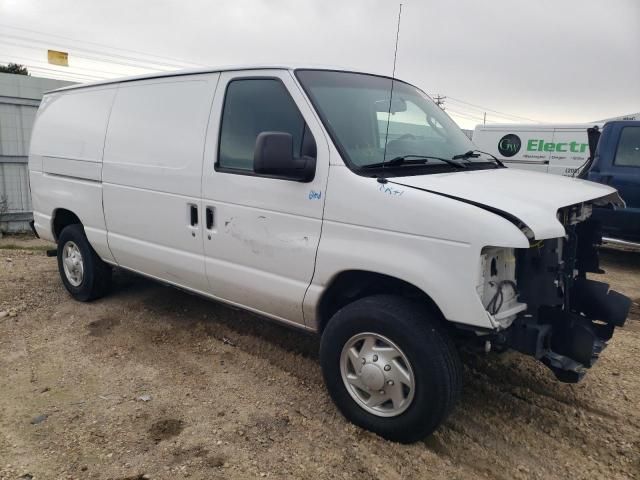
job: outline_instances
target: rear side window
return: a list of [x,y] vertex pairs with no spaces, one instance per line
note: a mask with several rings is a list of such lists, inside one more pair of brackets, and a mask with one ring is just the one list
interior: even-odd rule
[[293,137],[294,156],[300,154],[305,126],[303,118],[283,83],[276,79],[242,79],[231,81],[227,87],[223,109],[217,167],[223,169],[253,171],[254,148],[258,134],[268,131],[290,133]]
[[614,164],[618,166],[633,167],[640,167],[640,127],[624,127],[622,130],[615,158]]

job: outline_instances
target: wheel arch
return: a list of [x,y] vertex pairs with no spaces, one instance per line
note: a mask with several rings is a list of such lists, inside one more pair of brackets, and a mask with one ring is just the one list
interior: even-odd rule
[[57,242],[60,234],[64,228],[70,225],[77,224],[83,224],[79,217],[72,211],[64,208],[58,208],[53,211],[52,215],[51,224],[51,230],[53,234],[54,240]]
[[342,271],[333,276],[322,293],[317,306],[318,332],[322,333],[331,317],[343,307],[361,298],[378,294],[391,294],[413,299],[421,303],[431,310],[443,324],[447,323],[442,311],[430,295],[420,288],[409,282],[397,277],[373,271],[353,269]]

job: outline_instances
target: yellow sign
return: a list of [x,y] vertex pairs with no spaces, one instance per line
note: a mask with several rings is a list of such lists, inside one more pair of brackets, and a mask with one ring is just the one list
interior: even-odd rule
[[69,66],[68,61],[68,53],[59,51],[52,50],[48,50],[48,63],[55,65],[64,66]]

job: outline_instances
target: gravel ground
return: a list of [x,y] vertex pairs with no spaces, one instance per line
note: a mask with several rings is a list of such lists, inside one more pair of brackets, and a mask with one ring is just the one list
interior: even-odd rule
[[599,362],[579,385],[558,384],[546,367],[515,353],[465,358],[465,385],[461,402],[444,425],[430,438],[409,446],[383,440],[346,422],[333,406],[323,386],[317,358],[318,339],[225,306],[122,272],[116,274],[114,292],[105,299],[87,304],[75,302],[66,294],[58,277],[55,259],[45,257],[46,243],[26,237],[5,237],[0,243],[0,479],[243,479],[248,478],[515,479],[640,479],[640,252],[606,249],[602,255],[608,283],[634,299],[634,308],[625,328],[619,329]]

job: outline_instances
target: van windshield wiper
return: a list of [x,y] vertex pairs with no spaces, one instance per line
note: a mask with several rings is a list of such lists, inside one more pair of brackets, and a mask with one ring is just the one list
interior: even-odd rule
[[462,154],[455,155],[451,158],[454,160],[462,159],[477,158],[482,154],[488,155],[491,159],[495,161],[495,163],[501,167],[506,166],[496,157],[493,154],[475,149],[474,150],[470,150]]
[[480,153],[476,153],[475,151],[471,150],[468,151],[462,154],[458,154],[453,156],[452,158],[453,160],[462,159],[476,158],[480,156]]
[[395,157],[387,161],[364,165],[360,168],[365,168],[369,169],[401,166],[406,165],[421,165],[429,163],[430,160],[437,160],[453,166],[460,169],[466,168],[466,165],[457,162],[453,160],[440,157],[423,155],[405,155],[401,156]]

